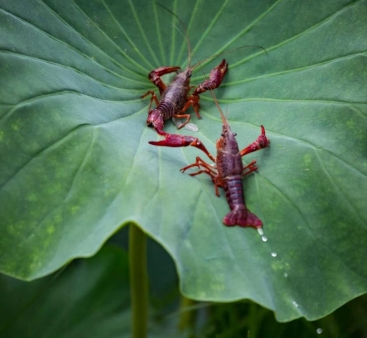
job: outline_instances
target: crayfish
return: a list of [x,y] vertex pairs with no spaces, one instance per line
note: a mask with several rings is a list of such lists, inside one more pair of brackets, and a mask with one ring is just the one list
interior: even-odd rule
[[[178,66],[168,66],[160,67],[150,72],[148,76],[149,80],[159,89],[160,95],[160,102],[152,89],[140,97],[143,98],[151,94],[151,97],[146,124],[153,127],[159,135],[163,136],[166,139],[159,141],[151,141],[148,143],[156,146],[179,147],[194,146],[205,152],[210,157],[211,155],[199,139],[191,136],[184,136],[176,134],[170,134],[163,131],[164,125],[164,121],[172,118],[187,119],[177,128],[180,129],[186,125],[190,120],[190,115],[185,113],[188,108],[192,105],[197,117],[201,119],[199,112],[200,108],[199,99],[199,94],[219,87],[228,69],[228,64],[225,59],[210,72],[209,79],[198,85],[192,94],[189,95],[191,87],[190,80],[193,70],[205,61],[218,55],[215,55],[199,62],[194,66],[190,67],[191,59],[191,46],[186,25],[179,16],[161,4],[155,3],[177,18],[185,29],[185,39],[187,43],[189,63],[185,70],[178,72],[181,68]],[[162,81],[161,76],[174,72],[178,73],[168,86]],[[153,99],[156,104],[156,108],[151,110]]]
[[[148,143],[156,146],[179,147],[194,146],[205,152],[210,157],[211,155],[199,139],[191,136],[184,136],[176,134],[170,134],[163,131],[164,125],[164,121],[173,117],[187,119],[177,128],[180,129],[186,125],[190,120],[190,115],[183,113],[192,105],[198,118],[201,118],[199,112],[200,108],[199,99],[199,94],[219,87],[228,69],[228,64],[224,58],[221,63],[210,72],[209,79],[198,85],[192,94],[188,95],[190,91],[190,79],[193,71],[200,63],[192,67],[189,66],[175,77],[169,85],[165,85],[161,78],[162,75],[178,71],[181,68],[177,66],[171,67],[161,67],[154,70],[149,74],[148,78],[154,85],[158,87],[161,97],[159,102],[153,90],[150,90],[141,97],[143,98],[151,93],[151,100],[149,108],[148,117],[146,122],[148,126],[153,126],[159,135],[164,136],[166,139],[159,141],[151,141]],[[151,110],[153,99],[157,105],[155,109]]]
[[242,156],[269,146],[270,142],[265,133],[265,129],[261,124],[261,134],[256,141],[240,151],[235,136],[230,127],[216,99],[214,98],[216,104],[220,112],[223,123],[221,137],[216,143],[217,154],[216,158],[211,155],[208,155],[210,159],[214,158],[215,166],[211,165],[202,160],[200,157],[196,157],[196,162],[179,170],[184,173],[188,168],[197,167],[201,170],[189,175],[194,176],[204,173],[208,174],[211,178],[215,186],[215,194],[219,197],[218,187],[223,187],[231,211],[223,219],[223,223],[227,226],[235,226],[260,228],[263,224],[261,220],[247,209],[243,193],[242,178],[257,169],[255,160],[244,167],[242,163]]

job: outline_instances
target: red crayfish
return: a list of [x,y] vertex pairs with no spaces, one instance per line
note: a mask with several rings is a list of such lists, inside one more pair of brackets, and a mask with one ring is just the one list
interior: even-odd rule
[[[152,89],[140,97],[142,98],[151,95],[151,99],[148,111],[148,117],[146,123],[149,126],[153,126],[159,135],[164,136],[165,139],[160,141],[152,141],[148,143],[156,146],[179,147],[194,146],[205,152],[210,157],[211,155],[199,139],[191,136],[184,136],[176,134],[170,134],[163,131],[164,125],[164,121],[173,118],[187,119],[177,128],[180,129],[186,125],[190,120],[190,115],[185,113],[188,108],[192,105],[197,117],[201,119],[199,112],[200,108],[199,99],[199,94],[219,87],[228,69],[228,64],[225,59],[210,72],[209,79],[198,85],[190,96],[189,93],[191,88],[190,83],[190,79],[194,69],[205,61],[216,56],[203,60],[192,67],[190,66],[191,58],[191,47],[186,26],[179,16],[161,4],[155,3],[177,18],[185,29],[185,39],[187,43],[189,60],[188,65],[186,69],[178,73],[168,86],[162,81],[161,76],[174,72],[178,72],[181,68],[178,66],[168,66],[160,67],[150,72],[148,78],[159,90],[161,98],[160,102]],[[156,108],[151,110],[153,99],[156,104]]]
[[[199,112],[200,107],[199,100],[199,94],[212,89],[219,87],[228,69],[228,63],[223,59],[221,63],[210,72],[209,80],[205,80],[202,84],[198,85],[192,94],[188,95],[190,91],[190,79],[193,71],[197,65],[192,67],[189,66],[175,77],[169,85],[165,85],[160,76],[173,72],[176,72],[181,68],[177,66],[171,67],[161,67],[154,70],[150,73],[148,77],[151,82],[158,87],[161,97],[159,102],[154,92],[150,89],[142,98],[150,94],[152,95],[148,113],[148,117],[146,122],[148,126],[153,126],[159,135],[164,136],[166,139],[159,141],[151,141],[149,144],[160,146],[177,147],[193,146],[198,148],[205,152],[209,157],[211,156],[205,147],[198,138],[167,133],[163,131],[164,121],[173,117],[178,118],[185,118],[186,120],[178,129],[186,125],[190,120],[190,115],[183,113],[192,105],[198,118],[201,118]],[[150,110],[153,100],[157,103],[156,109]]]
[[196,157],[196,162],[181,169],[181,172],[185,172],[188,168],[197,167],[201,170],[189,175],[194,176],[203,173],[209,174],[215,186],[215,193],[219,197],[218,187],[223,187],[226,193],[226,197],[231,210],[223,219],[223,223],[227,226],[233,226],[238,225],[242,227],[251,227],[258,228],[262,227],[262,221],[255,215],[248,210],[246,206],[243,192],[242,177],[256,170],[257,170],[255,159],[249,165],[243,166],[242,162],[242,156],[269,146],[270,142],[265,133],[265,128],[261,125],[261,134],[256,141],[240,151],[235,136],[230,127],[216,99],[213,97],[221,115],[223,125],[220,139],[216,141],[217,154],[216,158],[210,155],[209,158],[214,158],[215,166],[211,165],[202,160],[200,157]]

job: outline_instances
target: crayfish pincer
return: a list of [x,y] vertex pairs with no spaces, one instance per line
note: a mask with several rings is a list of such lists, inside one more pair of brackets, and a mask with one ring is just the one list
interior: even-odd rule
[[240,151],[235,136],[230,127],[215,98],[215,102],[220,112],[223,124],[222,131],[220,139],[216,141],[217,154],[216,158],[211,155],[209,157],[214,159],[215,165],[211,165],[202,160],[200,157],[196,157],[196,162],[181,169],[181,172],[185,172],[188,168],[197,167],[201,170],[189,175],[194,176],[203,173],[209,174],[215,186],[215,193],[219,197],[218,187],[223,187],[231,211],[223,219],[223,223],[227,226],[235,226],[260,228],[263,224],[261,220],[255,215],[249,211],[245,204],[242,182],[243,177],[257,169],[255,160],[244,167],[242,163],[242,156],[269,146],[270,142],[265,133],[265,128],[261,125],[261,134],[256,141]]

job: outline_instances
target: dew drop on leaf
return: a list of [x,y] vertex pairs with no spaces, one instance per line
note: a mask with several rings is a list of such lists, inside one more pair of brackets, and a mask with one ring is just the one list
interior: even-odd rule
[[195,132],[198,132],[199,130],[199,128],[197,127],[198,126],[192,123],[187,123],[189,124],[186,124],[184,128],[187,130]]

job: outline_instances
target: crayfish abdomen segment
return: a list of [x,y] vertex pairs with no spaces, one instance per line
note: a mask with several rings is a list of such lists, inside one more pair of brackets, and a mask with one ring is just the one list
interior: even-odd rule
[[237,175],[237,176],[226,178],[224,188],[226,193],[226,197],[230,207],[231,212],[226,215],[223,220],[223,223],[228,226],[233,226],[238,225],[242,227],[253,227],[257,228],[262,226],[262,221],[255,215],[248,210],[245,204],[243,191],[242,180],[242,175]]
[[222,181],[226,182],[224,184],[224,189],[226,193],[226,197],[230,207],[232,210],[240,205],[244,205],[244,198],[242,182],[242,178],[239,174],[235,176],[227,177]]
[[161,100],[161,101],[157,107],[156,110],[160,111],[160,113],[164,120],[170,119],[174,115],[176,108],[175,104],[172,102],[168,100]]

